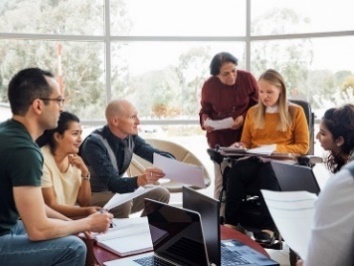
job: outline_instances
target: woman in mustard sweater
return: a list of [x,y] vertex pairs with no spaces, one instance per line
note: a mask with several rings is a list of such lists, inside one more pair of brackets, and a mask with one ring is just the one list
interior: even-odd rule
[[[281,75],[276,70],[268,69],[260,77],[258,81],[259,91],[259,103],[247,112],[240,142],[232,145],[239,147],[254,148],[269,145],[275,145],[275,152],[302,154],[306,154],[309,147],[309,134],[307,122],[303,109],[299,106],[288,102],[286,95],[286,88],[285,83]],[[268,243],[273,242],[275,226],[259,189],[280,190],[279,186],[269,162],[265,161],[255,156],[237,161],[228,172],[226,176],[227,180],[227,184],[225,214],[225,225],[238,229],[242,201],[250,190],[255,191],[261,200],[262,226],[263,230],[253,235],[259,242]]]

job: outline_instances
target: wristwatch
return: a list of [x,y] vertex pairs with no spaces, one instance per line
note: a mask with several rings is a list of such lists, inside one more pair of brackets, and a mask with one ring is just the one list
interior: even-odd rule
[[88,176],[81,176],[82,180],[89,181],[90,179],[90,174],[86,175]]

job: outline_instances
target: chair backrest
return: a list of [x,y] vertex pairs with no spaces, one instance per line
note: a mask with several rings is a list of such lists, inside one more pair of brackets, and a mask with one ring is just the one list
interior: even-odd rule
[[290,102],[294,103],[302,107],[304,111],[308,124],[310,140],[310,144],[308,153],[306,154],[311,155],[315,154],[314,153],[314,140],[315,142],[314,135],[314,123],[315,117],[314,113],[313,113],[310,105],[307,101],[294,99],[290,99]]
[[[168,152],[175,156],[176,160],[190,164],[202,166],[204,170],[204,179],[206,186],[209,186],[211,182],[210,177],[205,167],[201,161],[190,151],[184,147],[176,143],[170,141],[158,139],[145,139],[145,141],[154,147],[154,148]],[[133,155],[132,161],[127,172],[129,176],[135,176],[141,174],[147,167],[151,167],[153,165],[147,161],[136,155]],[[188,185],[180,183],[175,182],[171,180],[172,181],[161,183],[161,185],[166,187],[170,192],[181,192],[183,187]],[[197,187],[193,187],[194,189],[198,189]]]

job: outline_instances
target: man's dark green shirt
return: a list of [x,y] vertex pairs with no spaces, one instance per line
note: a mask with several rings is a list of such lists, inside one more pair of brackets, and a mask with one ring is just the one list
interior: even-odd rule
[[0,207],[0,235],[8,234],[19,218],[19,214],[15,205],[13,193],[13,187],[28,186],[40,186],[41,184],[42,169],[43,165],[43,157],[37,144],[33,141],[26,128],[20,123],[14,120],[8,120],[0,124]]

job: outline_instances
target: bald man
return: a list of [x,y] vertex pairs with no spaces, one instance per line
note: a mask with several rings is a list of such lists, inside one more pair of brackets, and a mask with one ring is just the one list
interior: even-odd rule
[[[101,128],[94,131],[87,137],[81,146],[80,150],[80,154],[89,168],[91,175],[91,179],[92,197],[91,204],[95,206],[104,206],[111,197],[116,193],[127,193],[132,192],[140,186],[144,186],[155,182],[160,178],[164,177],[164,173],[160,169],[154,168],[146,168],[143,174],[133,177],[123,177],[130,164],[133,154],[136,154],[141,157],[152,163],[153,159],[153,152],[167,157],[174,158],[172,154],[155,149],[138,136],[138,126],[140,122],[137,111],[133,104],[126,100],[122,99],[117,99],[112,101],[107,105],[105,113],[107,124]],[[129,214],[142,210],[144,206],[143,198],[149,198],[168,203],[170,195],[167,189],[158,185],[155,189],[137,198],[110,211],[118,218],[128,218]]]

